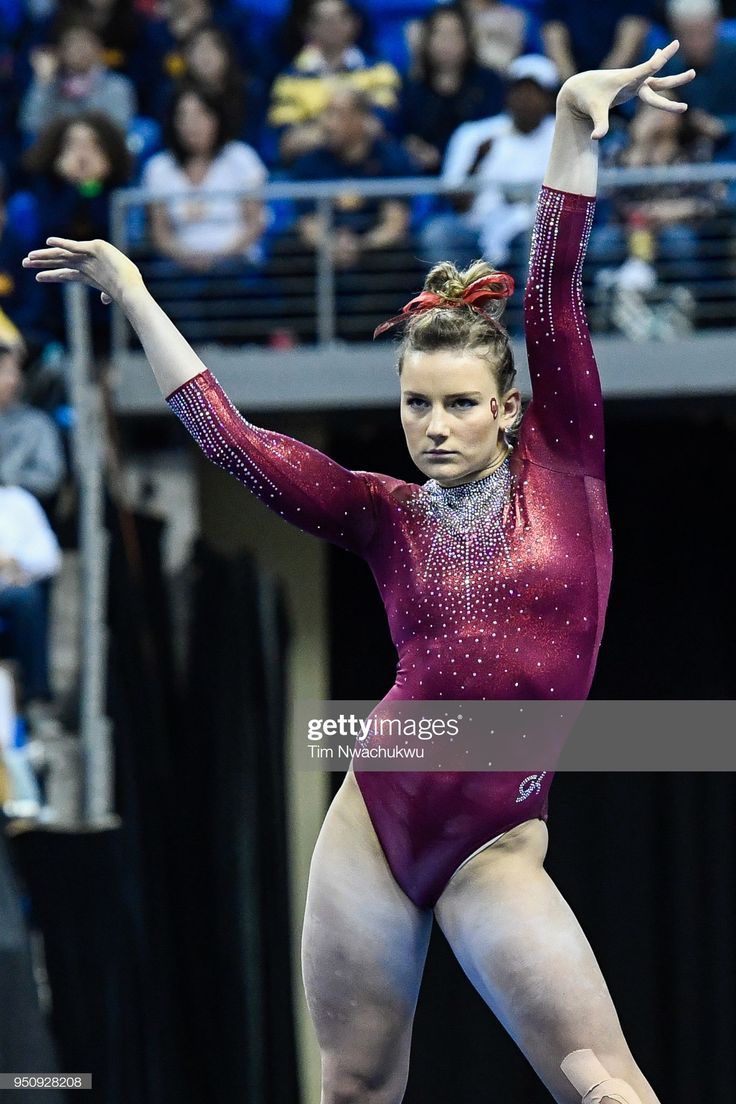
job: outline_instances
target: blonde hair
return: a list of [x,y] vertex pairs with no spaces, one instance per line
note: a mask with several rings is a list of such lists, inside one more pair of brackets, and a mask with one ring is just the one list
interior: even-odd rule
[[[506,297],[483,302],[482,313],[468,305],[441,305],[409,315],[398,351],[397,370],[401,376],[404,356],[411,351],[431,353],[442,350],[472,352],[487,361],[495,377],[501,396],[513,386],[516,373],[509,334],[500,321],[506,306]],[[435,293],[449,300],[460,300],[469,285],[484,277],[492,276],[499,271],[485,261],[477,260],[463,270],[450,262],[437,263],[427,274],[423,290]],[[522,416],[521,408],[515,422],[505,432],[512,435],[518,431]],[[499,291],[504,285],[499,280]]]

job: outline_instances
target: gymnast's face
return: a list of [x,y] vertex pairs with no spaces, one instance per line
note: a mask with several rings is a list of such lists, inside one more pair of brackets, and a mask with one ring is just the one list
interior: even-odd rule
[[[445,350],[429,353],[410,350],[404,355],[401,374],[401,419],[411,457],[421,472],[446,487],[474,481],[484,477],[497,459],[504,445],[503,430],[509,428],[516,416],[521,400],[519,389],[509,390],[503,397],[499,394],[496,378],[487,360],[473,353],[455,350]],[[493,399],[497,408],[497,417],[493,415]]]

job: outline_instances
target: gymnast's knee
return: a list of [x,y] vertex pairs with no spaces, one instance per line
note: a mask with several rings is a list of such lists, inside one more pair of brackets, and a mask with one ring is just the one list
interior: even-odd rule
[[641,1098],[626,1080],[611,1077],[592,1050],[584,1049],[571,1052],[565,1058],[559,1067],[580,1095],[582,1104],[638,1104],[642,1104]]
[[408,1069],[378,1070],[368,1073],[346,1065],[344,1059],[330,1060],[329,1056],[323,1054],[322,1069],[322,1092],[320,1104],[401,1104],[408,1079]]

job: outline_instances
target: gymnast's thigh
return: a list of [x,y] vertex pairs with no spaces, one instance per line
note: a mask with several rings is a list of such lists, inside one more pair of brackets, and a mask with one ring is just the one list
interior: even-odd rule
[[540,820],[538,828],[528,821],[476,856],[453,877],[435,907],[435,916],[467,976],[526,1056],[558,1104],[579,1104],[580,1097],[559,1068],[564,1056],[577,1049],[592,1049],[612,1076],[621,1078],[633,1085],[644,1104],[656,1104],[656,1096],[635,1063],[626,1042],[609,991],[591,947],[570,907],[542,865],[547,847],[547,828]]
[[404,893],[394,879],[378,841],[354,775],[349,771],[326,816],[311,861],[302,942],[302,966],[307,1002],[323,1053],[356,1052],[356,1039],[366,1074],[392,1062],[393,1049],[407,1050],[432,924],[432,910],[420,910]]

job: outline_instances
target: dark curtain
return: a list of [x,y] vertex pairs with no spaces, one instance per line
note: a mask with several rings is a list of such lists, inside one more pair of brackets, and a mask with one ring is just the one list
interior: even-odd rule
[[[599,959],[634,1056],[662,1100],[674,1104],[719,1097],[729,1092],[730,1055],[736,1024],[734,933],[736,917],[736,783],[731,773],[668,773],[666,761],[659,773],[557,774],[550,796],[550,846],[546,867],[582,924]],[[736,467],[736,427],[725,406],[690,400],[662,412],[662,405],[609,405],[607,420],[607,483],[614,538],[614,579],[592,699],[730,699],[736,696],[736,670],[732,634],[735,586],[733,528],[728,520]],[[529,1104],[548,1102],[546,1090],[464,975],[435,924],[416,1020],[406,1104],[446,1104],[447,1100],[517,1099]],[[364,563],[336,550],[331,555],[332,696],[336,698],[381,698],[393,682],[396,658],[375,584]],[[423,478],[409,462],[396,414],[380,414],[357,434],[335,429],[331,454],[348,468],[385,471],[420,483]]]
[[176,781],[172,768],[175,696],[160,548],[163,523],[145,516],[122,518],[110,507],[107,519],[111,534],[108,592],[108,712],[113,724],[116,811],[121,817],[121,828],[79,833],[32,830],[12,841],[30,898],[33,918],[43,935],[53,1002],[52,1025],[64,1070],[93,1073],[93,1098],[101,1104],[167,1104],[186,1099],[187,1081],[176,1053],[180,1036],[176,929],[177,871]]
[[[5,819],[0,813],[0,1073],[51,1073],[59,1071],[58,1059],[39,1002],[28,934],[23,914],[20,889],[15,878],[3,833]],[[4,1089],[1,1095],[4,1104],[61,1104],[62,1094],[56,1090]]]
[[249,555],[230,559],[198,546],[188,682],[188,720],[182,731],[180,758],[186,772],[181,811],[189,826],[187,853],[191,864],[188,902],[182,913],[188,964],[186,975],[192,1048],[197,1052],[198,1100],[246,1100],[251,1104],[292,1104],[298,1097],[290,960],[291,915],[288,890],[284,774],[286,615],[280,591]]
[[251,559],[224,560],[200,546],[196,556],[190,658],[184,686],[177,687],[173,669],[166,589],[161,570],[162,522],[143,516],[123,519],[109,511],[112,535],[109,595],[109,714],[113,721],[117,810],[123,822],[118,829],[78,834],[31,830],[11,841],[30,901],[33,920],[43,932],[53,1003],[52,1025],[62,1070],[93,1073],[93,1099],[100,1104],[195,1104],[212,1099],[292,1104],[297,1097],[291,994],[283,760],[285,613],[276,584],[261,575]]

